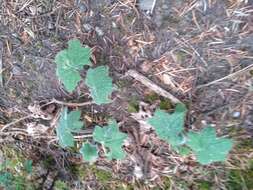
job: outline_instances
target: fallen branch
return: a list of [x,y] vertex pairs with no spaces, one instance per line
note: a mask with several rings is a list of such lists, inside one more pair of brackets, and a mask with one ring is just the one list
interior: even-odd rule
[[3,87],[3,74],[2,76],[3,71],[3,67],[2,62],[3,64],[2,60],[3,61],[2,59],[3,55],[3,47],[4,49],[3,44],[4,43],[0,42],[0,87]]
[[1,130],[1,132],[2,132],[9,127],[18,123],[24,120],[32,117],[32,113],[31,115],[28,115],[21,118],[12,122],[5,125],[3,127]]
[[222,81],[228,79],[235,77],[235,76],[240,75],[247,71],[248,71],[253,68],[253,64],[250,65],[240,70],[230,74],[224,77],[213,81],[209,83],[197,86],[196,89],[198,89],[209,86]]
[[124,74],[126,75],[124,76],[130,76],[134,78],[135,79],[140,82],[147,87],[151,89],[158,94],[162,96],[171,100],[173,104],[182,103],[181,101],[171,94],[165,90],[154,83],[149,79],[141,74],[134,70],[130,70]]
[[49,102],[44,105],[42,106],[44,106],[55,103],[56,104],[62,105],[70,107],[80,107],[93,104],[94,103],[90,101],[86,102],[76,103],[69,102],[65,102],[54,99],[53,100]]

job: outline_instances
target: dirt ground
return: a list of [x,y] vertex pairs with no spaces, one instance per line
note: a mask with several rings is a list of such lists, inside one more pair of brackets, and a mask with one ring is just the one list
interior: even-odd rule
[[[9,128],[3,133],[1,142],[2,150],[9,146],[24,153],[25,157],[33,160],[35,170],[43,172],[37,182],[38,189],[56,189],[57,180],[63,181],[72,189],[230,189],[253,189],[253,185],[250,179],[253,175],[253,46],[253,0],[157,0],[152,11],[146,10],[135,0],[0,0],[0,64],[1,77],[0,84],[0,126],[2,127],[21,118],[20,122]],[[68,39],[78,39],[93,49],[93,65],[108,65],[114,82],[119,90],[113,94],[113,103],[102,107],[92,106],[82,108],[82,116],[89,131],[93,128],[95,123],[103,124],[106,117],[112,117],[123,124],[121,131],[128,133],[132,140],[127,149],[128,157],[120,163],[101,159],[93,166],[86,166],[74,152],[60,149],[55,143],[48,144],[46,137],[35,138],[17,133],[18,129],[26,129],[27,124],[34,122],[49,126],[49,121],[42,121],[41,116],[37,118],[23,118],[32,113],[28,106],[49,102],[54,98],[67,102],[81,102],[89,100],[88,89],[81,83],[73,94],[68,94],[56,77],[54,58],[57,52],[66,48]],[[185,129],[199,130],[207,123],[215,126],[219,135],[225,135],[234,139],[236,145],[225,164],[219,163],[208,166],[199,166],[192,157],[180,158],[164,143],[151,132],[141,129],[138,122],[131,118],[130,108],[134,107],[138,110],[138,102],[143,102],[146,112],[152,112],[154,107],[165,102],[166,109],[171,110],[174,106],[171,102],[152,96],[155,92],[132,78],[123,76],[131,69],[137,71],[185,103],[189,109]],[[59,104],[40,110],[42,114],[54,114],[60,108]],[[162,151],[157,151],[161,145],[166,148]],[[53,129],[48,129],[51,135],[55,134]],[[54,164],[45,166],[45,162]]]

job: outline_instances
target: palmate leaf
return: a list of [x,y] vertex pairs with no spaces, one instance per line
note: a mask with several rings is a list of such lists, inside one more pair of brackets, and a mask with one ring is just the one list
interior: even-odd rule
[[200,132],[199,133],[191,132],[188,133],[188,140],[186,144],[191,148],[196,155],[197,159],[197,161],[201,163],[202,164],[209,164],[213,162],[220,161],[225,161],[226,157],[228,153],[231,149],[233,144],[232,140],[225,138],[217,138],[216,136],[215,129],[209,126],[209,127],[205,128]]
[[66,107],[62,112],[59,120],[58,125],[56,129],[57,137],[58,137],[60,146],[64,148],[69,147],[73,147],[74,145],[74,139],[72,133],[73,132],[77,132],[83,127],[83,123],[80,121],[79,121],[81,113],[80,111],[73,111],[69,113],[68,112]]
[[89,143],[83,143],[81,150],[80,148],[80,153],[81,153],[84,160],[93,163],[91,162],[95,162],[98,156],[98,151],[97,146],[93,145]]
[[104,146],[109,149],[109,152],[106,153],[108,159],[123,159],[125,156],[125,152],[122,150],[122,146],[124,141],[127,137],[127,135],[119,131],[119,129],[115,120],[113,120],[106,126],[102,128],[98,126],[95,127],[95,129],[93,133],[93,137],[95,141],[100,143]]
[[182,144],[184,140],[184,139],[180,134],[183,130],[184,125],[184,121],[186,113],[187,110],[183,104],[178,104],[175,109],[175,112],[171,114],[159,109],[156,110],[153,117],[148,120],[148,123],[153,126],[158,136],[173,146],[177,146]]
[[88,87],[89,87],[91,95],[95,103],[99,105],[102,104],[108,103],[112,100],[110,100],[110,96],[113,90],[113,87],[112,80],[109,76],[109,71],[108,67],[104,66],[100,66],[93,69],[90,69],[88,70],[85,82]]
[[90,60],[91,52],[90,48],[83,48],[79,40],[73,39],[75,40],[70,40],[68,43],[68,48],[59,52],[56,56],[55,59],[56,65],[57,63],[57,68],[56,73],[61,82],[63,83],[65,87],[68,92],[72,92],[74,90],[78,83],[81,79],[79,72],[80,68],[81,70],[84,65],[90,65]]

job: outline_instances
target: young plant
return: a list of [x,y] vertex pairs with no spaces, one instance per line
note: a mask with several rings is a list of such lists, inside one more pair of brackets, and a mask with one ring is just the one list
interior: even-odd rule
[[127,135],[119,131],[118,125],[117,124],[115,120],[113,120],[109,122],[108,126],[106,126],[102,128],[98,126],[96,126],[94,132],[93,131],[93,136],[94,140],[100,143],[105,147],[109,149],[108,153],[105,149],[107,158],[111,160],[112,159],[122,159],[125,157],[125,153],[121,148],[125,139],[127,138]]
[[[57,66],[56,73],[59,79],[64,85],[67,91],[70,92],[74,91],[78,84],[82,79],[79,72],[83,67],[85,65],[91,66],[90,58],[91,54],[91,49],[87,47],[82,47],[80,41],[75,39],[68,42],[68,48],[59,52],[55,57],[55,61]],[[110,102],[110,96],[113,90],[112,80],[109,76],[109,68],[106,66],[98,66],[100,67],[92,68],[88,69],[86,78],[85,83],[89,87],[94,103],[99,104],[105,104]]]
[[85,82],[88,87],[89,87],[91,95],[95,103],[99,105],[101,104],[110,103],[111,100],[109,98],[113,90],[113,87],[112,80],[109,76],[109,71],[108,67],[104,66],[100,66],[93,69],[90,69],[88,70]]
[[190,132],[184,137],[183,134],[184,121],[186,113],[186,109],[184,105],[178,104],[175,109],[175,113],[169,114],[164,111],[160,110],[156,110],[154,116],[147,121],[153,126],[157,134],[160,138],[164,140],[168,143],[177,151],[182,155],[188,155],[190,152],[190,147],[192,149],[196,156],[199,163],[204,165],[219,161],[225,161],[227,155],[231,149],[233,144],[231,140],[226,138],[217,138],[216,136],[215,129],[211,127],[204,128],[200,133]]
[[[79,72],[85,64],[91,66],[90,58],[91,54],[90,48],[82,47],[80,41],[76,40],[70,40],[68,43],[68,48],[59,52],[56,56],[55,60],[57,67],[56,73],[58,77],[65,87],[68,92],[72,92],[78,84],[82,79]],[[85,83],[89,88],[91,96],[94,102],[99,105],[109,103],[111,102],[110,97],[113,90],[114,89],[111,77],[109,77],[109,68],[106,66],[98,66],[100,67],[92,68],[88,69],[85,81]],[[110,150],[106,154],[109,159],[122,159],[125,155],[121,148],[123,140],[126,138],[126,135],[122,133],[118,130],[116,122],[115,121],[111,123],[106,127],[102,128],[96,126],[93,134],[94,140],[106,147]],[[74,141],[73,132],[78,132],[83,127],[83,123],[79,121],[80,117],[80,111],[73,111],[69,113],[65,107],[61,115],[56,131],[60,146],[64,148],[74,146]],[[96,146],[89,143],[84,143],[80,151],[85,161],[94,162],[98,156],[98,150]]]
[[153,117],[148,120],[148,123],[153,126],[158,136],[174,147],[178,146],[184,143],[184,139],[182,135],[182,134],[184,127],[184,120],[186,113],[187,110],[184,104],[178,104],[175,109],[175,113],[169,114],[162,110],[158,109],[155,112]]
[[82,47],[82,46],[79,40],[70,40],[68,43],[68,48],[59,52],[55,57],[55,61],[57,65],[56,73],[61,82],[63,83],[65,87],[68,92],[72,92],[76,87],[79,81],[81,81],[81,77],[78,71],[82,69],[84,65],[89,65],[91,64],[90,59],[91,53],[91,49]]
[[32,172],[32,161],[30,160],[25,160],[24,162],[11,157],[9,160],[9,158],[0,163],[0,189],[5,188],[3,189],[10,190],[31,190],[35,189],[33,184],[31,183],[30,179],[30,175]]
[[80,148],[80,153],[81,153],[84,160],[91,163],[95,162],[98,157],[98,150],[96,145],[92,145],[92,144],[85,142],[87,143],[83,143],[81,150]]
[[74,138],[72,133],[75,132],[79,132],[80,130],[83,126],[83,122],[80,121],[81,112],[79,111],[73,111],[69,113],[68,112],[67,108],[64,108],[62,112],[59,120],[58,125],[56,129],[57,137],[58,137],[60,146],[64,148],[69,147],[74,147]]
[[193,132],[189,132],[188,135],[188,140],[186,144],[191,148],[196,155],[197,159],[197,161],[203,165],[213,163],[211,162],[223,161],[225,160],[228,153],[232,147],[233,143],[232,144],[232,140],[225,138],[217,138],[216,136],[215,129],[209,126],[208,126],[198,133]]
[[[174,150],[184,156],[189,154],[192,150],[196,155],[197,161],[203,164],[209,164],[218,161],[224,161],[228,153],[232,147],[232,141],[225,138],[216,138],[215,129],[208,127],[204,129],[199,133],[189,132],[187,136],[184,127],[184,122],[187,110],[184,104],[178,104],[175,109],[174,113],[170,114],[160,109],[156,110],[153,117],[148,120],[148,123],[154,127],[155,131],[159,137],[171,145]],[[87,47],[82,47],[80,41],[76,40],[70,40],[68,43],[68,48],[59,52],[56,56],[55,60],[57,67],[56,73],[68,92],[74,91],[77,85],[82,79],[78,71],[84,68],[82,67],[85,65],[91,66],[90,58],[91,54],[91,49]],[[119,131],[116,121],[112,120],[107,126],[103,127],[96,126],[93,133],[93,140],[101,144],[104,151],[108,159],[122,159],[125,157],[125,153],[122,148],[123,143],[127,136],[127,135]],[[111,102],[110,98],[114,89],[112,81],[109,75],[109,68],[106,66],[100,66],[95,68],[89,68],[86,75],[85,84],[88,86],[93,102],[99,105],[106,104]],[[83,123],[80,120],[80,111],[73,111],[69,113],[65,107],[62,113],[56,130],[57,136],[59,140],[59,144],[64,148],[74,146],[74,141],[73,132],[78,132],[83,127]],[[80,152],[84,160],[92,163],[98,158],[98,147],[85,141],[81,147]]]

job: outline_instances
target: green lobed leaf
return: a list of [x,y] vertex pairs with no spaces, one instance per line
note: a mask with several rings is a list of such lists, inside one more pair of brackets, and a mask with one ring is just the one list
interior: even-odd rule
[[85,82],[88,87],[90,88],[90,92],[93,99],[95,103],[100,105],[101,104],[110,103],[110,96],[113,90],[113,87],[112,80],[109,76],[109,71],[108,67],[104,66],[100,66],[93,69],[90,69],[88,70]]
[[56,129],[57,137],[58,137],[60,146],[64,148],[69,147],[73,147],[74,145],[74,138],[72,134],[72,132],[77,132],[83,127],[83,123],[80,121],[79,121],[81,113],[80,111],[73,111],[69,113],[68,112],[66,107],[62,112],[59,121],[58,125]]
[[211,127],[206,127],[208,128],[204,128],[200,133],[190,132],[188,134],[188,140],[186,144],[191,148],[196,155],[197,159],[197,161],[201,163],[202,164],[209,164],[213,162],[221,161],[225,161],[227,155],[231,149],[233,144],[232,140],[231,140],[227,138],[220,138],[216,137],[215,129]]
[[81,153],[84,160],[93,163],[91,162],[95,162],[98,157],[98,151],[97,146],[93,145],[89,143],[83,143],[81,150],[80,148],[80,153]]
[[90,60],[91,52],[90,48],[83,48],[79,40],[75,39],[74,40],[70,40],[68,43],[68,48],[59,52],[55,57],[55,61],[57,65],[56,73],[61,82],[63,83],[65,87],[68,92],[72,92],[74,90],[78,83],[81,79],[79,72],[80,68],[81,70],[84,65],[90,65]]
[[24,168],[27,173],[30,174],[32,173],[32,165],[33,161],[31,160],[26,160],[24,164]]
[[96,126],[94,131],[93,133],[93,137],[95,141],[100,143],[110,150],[106,154],[107,158],[110,159],[123,159],[125,156],[125,152],[122,150],[122,146],[124,141],[127,137],[127,135],[119,131],[119,129],[115,120],[113,120],[108,124],[109,125],[102,128],[98,126]]
[[156,110],[153,117],[148,120],[148,123],[153,126],[158,136],[162,139],[166,141],[173,146],[177,146],[182,144],[184,141],[183,137],[179,134],[183,131],[184,123],[184,121],[187,109],[186,108],[183,104],[178,104],[175,109],[175,112],[171,114],[159,109]]

